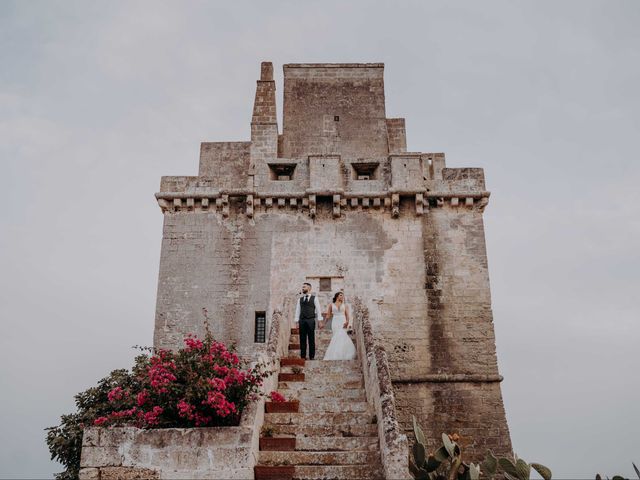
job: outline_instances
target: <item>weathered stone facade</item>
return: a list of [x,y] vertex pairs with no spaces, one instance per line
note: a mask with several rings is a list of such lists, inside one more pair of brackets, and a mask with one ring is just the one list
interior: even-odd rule
[[496,356],[482,212],[488,201],[482,168],[446,168],[444,154],[406,152],[405,119],[386,119],[382,64],[285,64],[283,133],[278,131],[272,64],[263,62],[256,92],[249,142],[202,143],[198,177],[163,177],[157,197],[164,219],[154,342],[156,347],[176,348],[187,333],[203,331],[202,308],[209,310],[216,338],[237,344],[241,353],[248,355],[264,351],[267,345],[256,341],[256,318],[265,312],[268,332],[271,312],[291,304],[303,281],[310,281],[325,307],[332,292],[343,288],[348,298],[360,297],[369,313],[369,321],[388,355],[399,421],[409,434],[411,415],[415,413],[434,444],[443,432],[458,432],[469,440],[468,459],[478,459],[489,447],[497,454],[512,451],[502,400]]

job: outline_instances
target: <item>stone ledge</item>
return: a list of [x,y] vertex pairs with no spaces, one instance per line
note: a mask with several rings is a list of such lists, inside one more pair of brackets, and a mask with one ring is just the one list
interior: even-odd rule
[[294,63],[284,64],[282,68],[384,68],[384,63],[379,62],[375,63]]
[[469,374],[429,374],[423,376],[412,378],[393,379],[393,383],[403,384],[412,383],[488,383],[503,382],[503,376],[499,375]]

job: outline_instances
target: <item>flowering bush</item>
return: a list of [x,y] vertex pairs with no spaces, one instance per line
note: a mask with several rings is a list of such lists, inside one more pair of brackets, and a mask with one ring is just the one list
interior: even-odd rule
[[261,364],[251,368],[243,367],[236,353],[208,335],[204,341],[191,334],[185,340],[185,347],[176,352],[161,349],[151,356],[140,358],[133,370],[134,382],[127,386],[117,385],[106,394],[111,410],[93,420],[93,425],[132,425],[144,428],[179,427],[200,427],[238,424],[242,410],[251,401],[257,398],[264,377],[269,374]]
[[121,425],[130,425],[142,428],[199,427],[229,425],[237,425],[244,408],[261,395],[259,390],[264,378],[271,374],[262,363],[249,367],[239,359],[233,348],[215,340],[209,332],[203,340],[193,335],[186,336],[184,347],[177,351],[143,349],[149,352],[138,356],[131,371],[117,370],[99,382],[97,386],[75,396],[78,413],[62,416],[60,426],[48,428],[47,441],[52,459],[59,460],[68,470],[56,476],[60,479],[77,478],[83,430],[86,425],[106,426]]
[[269,396],[271,401],[279,403],[282,402],[286,402],[286,398],[280,393],[276,391],[272,391]]

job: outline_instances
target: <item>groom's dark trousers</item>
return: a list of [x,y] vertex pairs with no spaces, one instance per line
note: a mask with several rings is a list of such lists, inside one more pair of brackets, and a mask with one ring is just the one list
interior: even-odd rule
[[315,318],[307,319],[301,318],[299,322],[300,347],[301,353],[301,357],[306,359],[307,347],[307,341],[309,348],[309,357],[312,361],[315,356]]
[[306,301],[306,295],[299,300],[299,316],[300,314],[299,323],[301,358],[306,358],[307,348],[307,341],[309,346],[309,357],[312,361],[315,356],[315,324],[317,315],[314,295],[310,295]]

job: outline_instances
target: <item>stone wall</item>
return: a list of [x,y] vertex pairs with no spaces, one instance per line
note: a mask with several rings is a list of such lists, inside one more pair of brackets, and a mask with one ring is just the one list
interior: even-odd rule
[[490,448],[496,455],[511,455],[512,451],[499,383],[495,381],[487,381],[480,378],[476,381],[455,377],[447,381],[433,377],[428,381],[417,383],[394,383],[395,398],[399,421],[405,433],[413,440],[411,418],[413,414],[425,432],[429,451],[433,451],[441,445],[440,433],[459,433],[466,461],[481,462]]
[[283,146],[282,157],[297,158],[321,154],[340,154],[345,158],[379,157],[388,155],[384,93],[383,64],[353,64],[349,65],[331,64],[316,65],[312,64],[289,64],[284,66],[285,86],[284,99]]
[[253,479],[254,452],[252,447],[253,435],[252,428],[245,426],[233,427],[202,428],[192,429],[161,429],[145,430],[132,427],[91,427],[86,429],[83,440],[80,478],[86,480],[93,479],[100,480],[129,478],[188,479]]
[[427,432],[431,449],[437,445],[440,432],[459,433],[467,443],[465,450],[468,459],[476,461],[483,459],[488,448],[498,454],[510,454],[512,451],[499,383],[503,379],[498,373],[492,317],[488,270],[482,214],[479,209],[466,209],[460,206],[454,207],[450,205],[430,210],[423,223],[423,232],[426,281],[424,286],[428,296],[429,368],[422,371],[414,370],[413,377],[396,378],[395,386],[399,418],[407,432],[412,432],[411,416],[415,415]]
[[246,172],[248,171],[250,163],[250,152],[251,142],[202,142],[200,151],[199,172],[199,177],[209,177],[214,182],[214,186],[220,188],[238,188],[246,186]]
[[[329,206],[320,202],[315,220],[301,212],[278,209],[272,212],[256,212],[253,219],[233,210],[227,219],[216,213],[193,212],[165,215],[158,295],[155,346],[177,349],[186,333],[203,333],[202,307],[207,308],[212,319],[213,334],[220,340],[237,343],[242,351],[261,348],[265,345],[254,343],[255,311],[269,312],[297,293],[302,283],[310,277],[328,277],[340,281],[348,296],[359,295],[375,313],[376,328],[384,338],[399,377],[411,377],[413,371],[428,368],[428,339],[426,311],[427,298],[424,290],[425,272],[421,223],[414,215],[393,219],[390,214],[363,211],[353,212],[341,219],[334,220]],[[406,328],[412,331],[411,340],[406,338]],[[413,205],[403,204],[402,209],[410,209]]]

